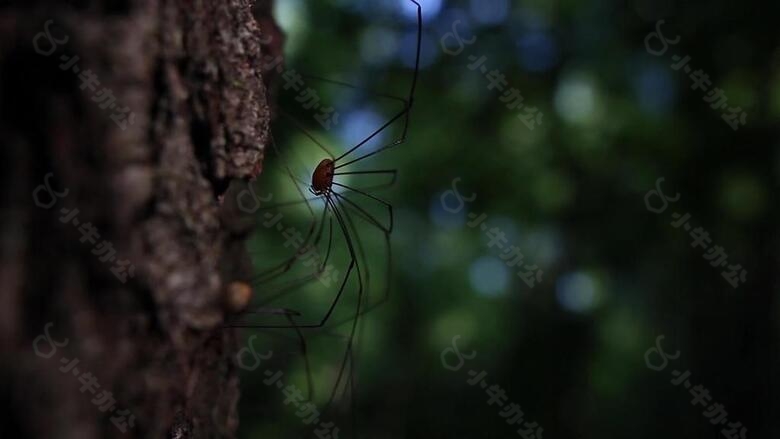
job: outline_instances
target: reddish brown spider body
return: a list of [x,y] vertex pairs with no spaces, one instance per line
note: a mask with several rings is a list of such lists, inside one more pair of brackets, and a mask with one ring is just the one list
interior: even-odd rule
[[331,189],[333,183],[333,179],[335,168],[334,161],[330,159],[323,159],[317,166],[312,175],[311,191],[316,195],[320,195],[328,193]]

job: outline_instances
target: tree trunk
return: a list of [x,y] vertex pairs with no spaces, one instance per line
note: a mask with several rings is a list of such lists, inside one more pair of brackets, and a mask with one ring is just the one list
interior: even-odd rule
[[0,339],[4,360],[1,369],[3,411],[11,421],[2,428],[4,438],[189,437],[234,437],[237,427],[238,381],[235,364],[236,340],[233,331],[223,330],[226,285],[245,276],[239,268],[248,266],[240,232],[230,228],[231,220],[221,210],[221,197],[232,179],[248,179],[260,171],[269,132],[270,113],[264,84],[263,55],[277,56],[281,46],[267,0],[253,8],[248,0],[17,1],[0,6],[0,132],[2,143],[2,201]]

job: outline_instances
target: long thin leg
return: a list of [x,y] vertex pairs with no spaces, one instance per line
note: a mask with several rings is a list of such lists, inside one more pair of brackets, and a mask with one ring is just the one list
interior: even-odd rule
[[[298,178],[291,170],[289,165],[287,163],[283,163],[283,167],[290,179],[299,183],[306,187],[307,183]],[[275,153],[275,157],[283,162],[288,162],[286,161],[288,160],[284,158],[276,144],[275,139],[272,134],[270,135],[271,143],[273,152]],[[301,191],[299,186],[296,185],[296,190],[301,194],[302,198],[306,198]],[[322,148],[327,152],[324,146],[318,145]]]
[[[391,285],[388,279],[385,286],[384,292],[381,299],[377,302],[373,304],[369,304],[353,316],[345,318],[334,323],[330,323],[328,327],[334,328],[339,326],[371,311],[382,305],[389,299],[389,294]],[[390,242],[390,233],[384,230],[382,227],[375,224],[376,227],[379,228],[383,235],[385,241],[386,255],[386,273],[392,273],[392,248]],[[358,207],[355,203],[349,204],[348,202],[349,207],[354,208]],[[367,216],[363,219],[370,222]],[[345,201],[347,199],[342,196]],[[367,293],[365,297],[369,297]],[[333,192],[334,196],[337,193]]]
[[264,307],[253,310],[247,310],[242,312],[242,314],[251,314],[274,315],[287,315],[300,316],[300,313],[296,311],[283,308]]
[[[353,437],[358,437],[356,414],[357,412],[357,403],[356,394],[354,386],[355,372],[355,368],[354,359],[356,354],[355,349],[356,343],[355,343],[357,327],[364,328],[358,316],[362,315],[361,304],[362,300],[358,296],[358,304],[356,313],[352,321],[352,326],[348,340],[348,344],[344,359],[326,407],[328,407],[333,403],[334,399],[345,373],[345,370],[348,366],[349,371],[347,379],[342,395],[349,392],[350,404],[350,418]],[[338,196],[334,204],[338,204],[341,209],[341,213],[349,229],[351,230],[360,252],[365,256],[362,247],[361,240],[356,228],[345,207],[340,204]],[[369,267],[367,263],[365,269],[366,284],[369,285],[366,291],[366,300],[368,300],[370,285]],[[334,191],[330,193],[337,195]]]
[[317,200],[321,198],[320,196],[312,196],[314,197],[309,197],[298,200],[291,201],[287,201],[270,205],[258,207],[257,211],[262,211],[279,208],[280,207],[291,206],[293,205],[307,203],[311,201]]
[[[387,250],[388,272],[390,272],[392,255],[389,240],[389,234],[392,230],[393,220],[392,205],[376,197],[351,187],[333,182],[335,184],[344,188],[377,201],[386,206],[390,215],[390,226],[386,227],[381,224],[370,214],[351,200],[341,194],[334,192],[331,193],[340,200],[346,203],[360,214],[360,216],[380,229],[384,232]],[[272,302],[288,292],[301,286],[318,278],[318,273],[322,273],[330,254],[332,235],[332,222],[330,223],[331,229],[326,257],[318,272],[284,286],[271,295],[262,305]],[[356,318],[377,307],[386,301],[389,296],[389,282],[386,290],[379,302],[371,305],[355,314]],[[316,246],[319,242],[324,228],[320,227],[313,245]],[[286,269],[278,274],[281,274],[288,270],[298,255],[296,254],[288,263]],[[333,200],[325,200],[332,206]],[[355,230],[352,230],[353,235],[357,235]],[[330,315],[330,311],[326,317]]]
[[281,114],[289,120],[290,120],[295,127],[304,133],[304,135],[317,145],[320,148],[332,159],[334,159],[334,155],[320,142],[299,122],[290,114],[280,109],[280,114]]
[[[385,247],[387,252],[386,257],[387,265],[386,272],[389,276],[392,271],[392,248],[390,242],[390,231],[379,224],[377,220],[358,205],[352,201],[340,194],[333,192],[334,195],[339,199],[345,202],[351,207],[359,212],[362,218],[376,227],[382,232],[385,240]],[[368,305],[361,311],[354,316],[356,318],[376,308],[385,302],[389,299],[390,281],[386,282],[385,290],[381,300],[374,304]],[[332,325],[335,327],[350,320],[351,319],[346,319]],[[368,291],[370,291],[370,285],[366,295],[368,299]]]
[[390,99],[393,100],[398,101],[406,105],[408,104],[407,100],[404,98],[389,94],[380,92],[363,87],[353,85],[342,81],[326,78],[320,76],[308,74],[300,74],[304,79],[332,84],[361,91],[373,96]]
[[354,352],[351,352],[349,365],[350,371],[349,379],[350,413],[351,425],[353,437],[359,437],[357,426],[357,400],[355,388],[354,383],[355,379],[354,374],[355,376]]
[[[280,308],[269,308],[265,306],[292,291],[297,289],[314,280],[319,278],[324,271],[330,257],[333,239],[333,227],[332,216],[329,220],[329,232],[328,245],[325,257],[321,262],[315,272],[302,278],[277,287],[273,293],[258,305],[260,308],[243,312],[242,316],[247,314],[282,315],[293,315],[298,316],[301,314],[296,311]],[[258,325],[254,326],[242,321],[233,321],[230,326],[237,327],[244,327],[267,328],[270,327],[266,325]],[[296,325],[296,328],[304,326]]]
[[293,317],[287,314],[287,319],[294,328],[300,342],[301,349],[304,359],[304,365],[307,382],[308,395],[306,399],[311,400],[314,398],[314,388],[309,359],[308,360],[307,344],[304,336],[300,328],[296,325]]
[[[267,269],[254,276],[252,280],[253,283],[262,283],[268,280],[269,277],[273,278],[285,273],[290,270],[299,258],[301,250],[295,252],[292,256],[273,267]],[[323,213],[321,218],[310,225],[307,234],[304,239],[303,249],[309,248],[318,245],[322,235],[327,210],[323,208]],[[310,243],[312,236],[314,234],[314,242]]]
[[[352,225],[351,220],[345,210],[340,212],[338,201],[333,201],[329,196],[325,196],[333,209],[335,215],[340,219],[339,223],[341,226],[346,240],[354,263],[356,259],[356,255],[353,244],[347,229],[347,224]],[[357,326],[358,319],[356,318],[353,322],[350,332],[347,349],[333,392],[335,393],[342,378],[346,362],[351,351]],[[362,303],[363,289],[362,276],[360,272],[360,268],[358,268],[358,275],[359,287],[357,301],[357,313],[359,313],[361,308]],[[328,404],[332,401],[333,393]],[[349,227],[354,230],[354,227]]]
[[[338,398],[342,398],[349,392],[350,404],[351,420],[353,432],[357,431],[355,416],[357,412],[357,406],[355,386],[356,356],[356,346],[354,343],[346,349],[347,361],[342,363],[342,367],[349,371],[347,375],[347,382]],[[337,388],[341,383],[337,383],[327,401],[320,411],[323,414],[327,413],[331,408],[336,399],[336,394],[339,393]],[[323,336],[338,339],[349,342],[349,336],[329,331],[323,329],[315,336]],[[358,437],[355,432],[349,437]]]
[[314,272],[299,279],[274,288],[274,292],[269,295],[259,306],[263,306],[276,300],[284,295],[291,290],[299,288],[308,283],[320,277],[324,271],[331,253],[333,238],[332,218],[329,219],[329,233],[328,244],[325,258],[320,263]]
[[[307,400],[310,401],[315,398],[315,388],[313,385],[313,377],[311,371],[311,363],[309,359],[308,346],[306,338],[301,330],[296,327],[294,319],[290,316],[288,316],[288,320],[295,329],[295,336],[287,335],[279,331],[263,329],[257,330],[268,336],[285,339],[289,341],[293,341],[297,340],[299,343],[299,351],[282,352],[285,354],[293,355],[298,354],[303,357],[307,386]],[[278,355],[275,351],[274,356]]]
[[[310,205],[308,205],[308,201],[320,198],[318,197],[313,197],[313,198],[283,203],[272,206],[263,207],[258,210],[266,210],[287,205],[306,203],[312,218],[309,224],[307,232],[304,238],[304,243],[307,243],[319,229],[322,220],[318,222]],[[282,267],[293,264],[298,256],[297,252],[296,254],[274,266],[265,269],[261,271],[252,278],[256,282],[268,276],[272,272],[282,269]],[[289,266],[286,270],[282,271],[271,277],[275,277],[289,270]],[[248,251],[248,254],[253,255],[259,253],[254,251]]]
[[[387,228],[381,226],[379,227],[391,234],[394,222],[393,217],[393,212],[392,205],[386,201],[360,190],[335,182],[332,184],[344,188],[348,190],[363,196],[374,200],[380,203],[385,206],[388,210],[390,222]],[[347,198],[342,195],[342,198],[346,199]]]
[[[336,217],[346,241],[351,258],[348,268],[340,287],[328,310],[322,318],[319,323],[313,323],[298,325],[294,326],[298,328],[319,328],[324,326],[332,314],[342,295],[354,268],[358,273],[358,295],[362,298],[363,281],[356,263],[356,255],[353,244],[342,218],[334,203],[326,195],[326,201],[329,206]],[[233,323],[227,326],[238,328],[290,328],[290,326],[280,325],[252,325],[241,322]]]
[[422,10],[420,4],[414,0],[409,0],[417,6],[417,43],[415,61],[415,67],[407,101],[406,107],[392,118],[385,124],[366,138],[335,159],[334,161],[338,162],[362,146],[374,137],[380,132],[400,118],[404,116],[404,124],[401,136],[396,140],[369,153],[345,163],[339,164],[336,169],[364,159],[377,153],[405,142],[407,135],[409,123],[409,115],[414,102],[414,97],[419,71],[420,56],[422,32]]
[[394,181],[397,174],[397,169],[391,169],[389,170],[371,170],[363,171],[337,172],[333,175],[343,175],[364,174],[392,174]]
[[396,183],[397,177],[397,169],[391,169],[387,170],[377,170],[361,171],[339,172],[335,172],[333,176],[346,175],[355,175],[382,174],[391,175],[391,179],[389,182],[370,186],[362,187],[359,189],[366,190],[372,190],[379,189],[392,186]]
[[[403,104],[403,108],[398,114],[403,114],[407,113],[411,103],[407,99],[386,93],[383,93],[363,87],[357,86],[341,81],[322,77],[314,75],[301,74],[304,79],[328,83],[364,92],[369,95],[387,99],[397,101]],[[397,120],[399,116],[397,115],[378,129],[368,138],[364,140],[361,144],[366,142],[372,138],[377,134]],[[334,162],[339,161],[331,155]],[[346,152],[342,157],[347,154]]]
[[[268,268],[262,271],[254,277],[255,281],[259,279],[267,281],[269,277],[272,278],[282,274],[289,270],[292,266],[297,258],[297,253],[286,260],[274,266]],[[307,197],[303,193],[298,185],[294,186],[301,197],[300,201],[305,203],[308,212],[311,218],[304,240],[307,244],[316,232],[317,228],[324,219],[324,217],[318,224],[316,217]],[[288,165],[283,165],[286,173],[291,180],[296,180]],[[271,142],[272,148],[276,153],[278,158],[280,155],[273,136],[271,136]],[[297,202],[289,203],[291,204],[297,204]],[[285,203],[277,205],[285,205]]]
[[353,201],[341,194],[333,192],[336,197],[341,201],[347,204],[348,206],[357,211],[359,217],[360,217],[370,224],[373,225],[385,233],[390,233],[387,229],[380,224],[378,220],[364,209],[358,205]]
[[[344,218],[351,223],[351,219],[348,218],[346,212],[340,212],[339,208],[336,203],[326,195],[326,201],[332,210],[337,219],[347,244],[351,258],[350,265],[341,287],[329,310],[319,325],[295,325],[296,329],[300,328],[321,327],[326,323],[337,303],[342,293],[352,271],[353,267],[356,267],[357,254],[353,243],[347,228]],[[351,356],[353,343],[358,319],[354,319],[350,333],[344,359],[335,385],[329,401],[325,409],[330,405],[341,381],[347,361]],[[363,282],[359,267],[356,269],[358,282],[357,313],[359,315],[362,302],[363,288]],[[354,230],[354,226],[349,228]]]
[[[320,328],[326,323],[333,311],[344,290],[344,288],[355,265],[354,260],[348,265],[347,273],[335,298],[325,315],[318,323],[299,324],[294,326],[303,329]],[[293,326],[279,325],[258,325],[248,324],[241,322],[233,323],[225,326],[236,328],[251,328],[266,329],[277,328],[281,329],[290,328]]]
[[385,129],[406,114],[408,114],[410,107],[408,106],[395,115],[389,120],[347,151],[335,159],[334,162],[339,164],[333,169],[338,169],[368,157],[382,151],[405,142],[407,127],[405,126],[401,137],[388,144],[381,147],[363,156],[345,163],[340,163],[339,162],[345,157],[368,142]]
[[[339,220],[339,224],[346,224],[348,232],[345,236],[348,240],[355,240],[351,247],[355,250],[354,257],[362,263],[357,264],[359,277],[364,278],[365,285],[370,285],[370,271],[365,259],[366,256],[359,233],[358,233],[353,221],[343,206],[337,211],[338,198],[335,202],[329,195],[338,195],[334,192],[330,192],[326,197],[334,212]],[[335,398],[344,376],[347,365],[349,365],[349,370],[348,387],[345,386],[344,391],[353,390],[354,360],[354,343],[356,327],[360,323],[356,318],[353,322],[353,327],[349,336],[345,336],[338,334],[331,334],[327,331],[321,331],[320,335],[330,335],[345,338],[348,340],[345,358],[342,362],[339,370],[338,377],[331,392],[326,408],[330,406]],[[365,294],[365,300],[368,300],[368,288],[361,294],[363,287],[358,292],[358,306],[354,315],[358,316],[362,314],[361,310],[363,298],[362,294]],[[350,401],[354,405],[354,398],[351,394]]]

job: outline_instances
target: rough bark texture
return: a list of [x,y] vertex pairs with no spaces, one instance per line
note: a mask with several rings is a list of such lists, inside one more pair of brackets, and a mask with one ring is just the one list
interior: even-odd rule
[[[3,427],[2,437],[81,438],[108,437],[232,437],[237,429],[238,380],[233,355],[237,349],[234,333],[221,329],[225,286],[246,263],[239,238],[220,209],[220,197],[232,179],[246,179],[260,172],[270,121],[261,57],[281,48],[267,0],[253,9],[248,0],[40,1],[21,0],[0,6],[0,136],[2,140],[2,202],[0,334],[3,411],[12,421]],[[95,249],[104,241],[112,244],[118,260],[130,261],[135,274],[123,284],[111,270],[118,261],[102,262]],[[135,115],[124,131],[111,117],[118,109],[101,109],[96,97],[105,88],[115,96],[117,108],[128,107]],[[53,341],[69,340],[48,359],[35,353],[34,342],[50,321]],[[92,243],[74,224],[60,221],[61,209],[75,209],[81,225],[90,222],[101,236]],[[102,412],[92,401],[104,390],[112,392],[117,410]],[[136,418],[124,435],[110,419],[126,408]],[[50,188],[64,194],[48,209],[49,189],[34,192],[51,172]],[[101,83],[91,91],[78,77],[89,69]],[[79,73],[59,67],[64,57],[78,56]],[[83,372],[91,372],[101,388],[82,389]],[[76,357],[80,374],[58,370]],[[44,29],[50,19],[49,34],[61,42],[53,53]],[[50,343],[40,338],[38,345],[48,353]]]

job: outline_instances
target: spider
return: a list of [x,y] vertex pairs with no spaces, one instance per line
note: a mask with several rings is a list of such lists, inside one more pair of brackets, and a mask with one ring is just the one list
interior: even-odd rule
[[[251,282],[262,295],[261,300],[242,313],[228,320],[227,327],[267,330],[293,329],[302,343],[302,350],[306,351],[306,342],[302,331],[318,330],[320,335],[335,336],[329,330],[351,321],[348,335],[335,335],[346,340],[346,348],[328,404],[332,402],[342,381],[347,364],[352,371],[353,364],[354,342],[360,317],[387,301],[389,297],[389,282],[385,282],[383,296],[374,303],[364,306],[368,299],[367,286],[371,283],[370,272],[358,219],[379,233],[386,249],[387,273],[391,267],[390,235],[393,229],[393,208],[390,203],[369,192],[395,184],[397,169],[353,169],[352,167],[377,154],[406,142],[419,71],[422,30],[422,8],[416,0],[405,0],[416,7],[416,42],[413,73],[406,97],[401,97],[375,92],[340,81],[313,76],[304,76],[309,80],[354,90],[401,103],[403,107],[364,138],[339,155],[335,155],[301,124],[286,112],[279,110],[280,115],[288,119],[319,152],[324,154],[308,179],[293,172],[291,165],[292,159],[283,154],[271,135],[271,156],[265,158],[267,162],[276,162],[277,168],[294,189],[286,188],[287,192],[293,192],[300,199],[260,207],[256,212],[265,214],[265,218],[274,217],[272,212],[287,207],[302,208],[309,220],[298,242],[298,251],[276,264],[257,273]],[[334,284],[332,299],[322,315],[314,320],[302,321],[305,315],[288,304],[284,306],[269,306],[321,278],[338,249],[334,247],[336,241],[340,241],[346,258],[344,273]],[[325,245],[324,256],[318,254],[315,270],[297,277],[288,274],[301,264],[302,256],[321,245]],[[334,311],[349,289],[350,283],[356,283],[354,312],[333,322]],[[389,143],[370,149],[367,145],[386,129],[400,121],[402,125],[400,135]],[[364,179],[369,177],[390,179],[382,184],[365,187],[347,184],[346,179]],[[387,221],[380,221],[365,203],[372,203],[387,214]],[[274,224],[269,219],[266,229],[282,233],[281,221]],[[312,206],[314,200],[322,204],[322,211],[318,216]],[[290,281],[272,286],[274,280],[294,277]],[[351,374],[344,387],[352,388],[353,380]],[[311,380],[307,358],[306,365],[309,384]],[[303,188],[307,189],[310,196],[305,195]],[[291,237],[283,245],[287,247]]]
[[[234,322],[228,325],[234,327],[267,328],[320,328],[325,325],[344,291],[345,286],[353,271],[359,273],[367,270],[359,262],[359,236],[355,233],[351,212],[379,229],[388,241],[393,227],[393,208],[390,203],[361,189],[339,182],[339,176],[385,175],[390,177],[390,182],[369,188],[373,189],[393,185],[397,176],[397,169],[356,170],[352,171],[345,169],[381,152],[406,142],[419,70],[422,27],[422,8],[416,0],[405,0],[415,5],[417,18],[417,32],[414,68],[407,98],[372,92],[343,82],[314,76],[305,76],[309,79],[361,90],[380,97],[392,99],[403,103],[403,108],[359,142],[338,156],[334,155],[300,124],[294,122],[298,128],[328,156],[320,161],[311,174],[308,190],[314,197],[262,207],[261,212],[293,204],[304,204],[312,216],[312,220],[307,228],[303,248],[309,248],[321,243],[328,222],[328,249],[333,241],[333,220],[335,219],[341,233],[346,242],[350,257],[345,275],[325,315],[317,322],[287,325],[245,324]],[[300,259],[300,251],[280,263],[258,273],[253,279],[253,284],[260,285],[289,271]],[[400,136],[391,142],[368,152],[361,151],[368,142],[399,120],[404,120]],[[387,210],[390,223],[384,224],[355,201],[349,198],[347,194],[354,194],[367,201],[377,202]],[[249,314],[289,315],[296,316],[297,312],[282,308],[261,308]],[[317,221],[309,202],[316,199],[324,200],[325,208]],[[327,250],[325,258],[316,271],[301,281],[306,282],[321,274],[330,254]],[[290,179],[302,183],[285,164],[285,172]],[[282,156],[272,136],[271,145],[277,156]],[[366,313],[367,309],[357,312],[355,317]],[[359,281],[358,296],[363,292]],[[269,296],[264,303],[272,301]]]

